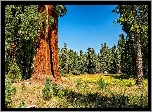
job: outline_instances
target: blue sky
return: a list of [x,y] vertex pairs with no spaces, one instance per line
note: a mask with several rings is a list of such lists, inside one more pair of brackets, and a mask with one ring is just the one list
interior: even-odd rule
[[118,24],[117,23],[115,27],[113,21],[117,19],[119,15],[116,15],[113,13],[110,12],[117,6],[115,5],[66,5],[67,11],[66,15],[62,16],[64,17],[59,18],[58,31],[59,39],[58,43],[60,49],[61,48],[65,45],[63,44],[66,43],[68,48],[78,52],[81,50],[84,52],[87,52],[87,48],[90,47],[94,48],[96,53],[99,53],[100,48],[102,43],[107,43],[108,46],[111,47],[115,44],[117,45],[119,36],[121,33],[125,34],[122,30],[121,26]]

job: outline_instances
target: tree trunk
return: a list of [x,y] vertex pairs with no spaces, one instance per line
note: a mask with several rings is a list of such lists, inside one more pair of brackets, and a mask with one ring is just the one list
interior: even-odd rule
[[16,41],[13,41],[11,47],[10,52],[10,56],[13,61],[16,61],[16,55],[17,43]]
[[[34,67],[34,73],[31,79],[39,80],[40,81],[44,82],[46,77],[50,77],[51,81],[54,82],[60,81],[61,79],[59,71],[59,66],[58,49],[58,38],[57,29],[58,16],[54,14],[56,13],[54,11],[50,11],[54,8],[53,7],[52,5],[47,5],[43,6],[39,6],[39,12],[41,13],[45,10],[46,10],[47,16],[45,27],[45,31],[44,35],[38,32],[38,40],[36,52],[36,57]],[[48,19],[50,15],[51,16],[54,18],[54,22],[55,22],[50,28],[48,24]],[[40,21],[41,23],[41,20]]]
[[[51,53],[50,54],[50,58],[52,59],[51,64],[52,62],[53,68],[51,70],[53,74],[53,76],[55,79],[55,81],[61,81],[61,78],[59,70],[59,62],[58,47],[58,15],[53,11],[51,11],[49,16],[52,16],[54,19],[54,23],[49,30],[49,40],[50,44],[48,45],[50,45],[50,49]],[[54,7],[52,6],[50,6],[50,9]]]
[[136,54],[136,60],[137,74],[138,78],[137,79],[137,83],[136,81],[137,84],[141,82],[143,78],[143,73],[142,60],[142,55],[141,50],[140,39],[138,35],[136,34],[138,33],[135,33],[135,37],[133,38],[135,38],[136,48],[137,53]]
[[[30,55],[30,59],[29,63],[30,61],[28,68],[28,75],[27,79],[31,77],[33,69],[34,68],[30,68],[32,67],[33,59],[34,55],[33,57],[33,52],[35,52],[34,49],[35,46],[31,48],[30,53],[31,51]],[[35,44],[34,42],[33,44]]]
[[[137,29],[134,31],[134,39],[136,47],[136,60],[137,74],[138,77],[136,81],[136,84],[140,84],[143,78],[143,73],[142,58],[142,54],[141,49],[140,38],[138,34]],[[136,7],[137,6],[133,5],[132,10],[133,10],[134,18],[134,20],[135,18],[134,23],[137,24],[137,17],[136,19],[137,15]]]

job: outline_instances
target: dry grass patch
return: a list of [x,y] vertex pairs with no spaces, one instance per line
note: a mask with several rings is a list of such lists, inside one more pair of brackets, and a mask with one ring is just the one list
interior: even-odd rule
[[[108,107],[112,107],[112,106],[115,101],[109,99],[113,98],[113,95],[116,95],[116,99],[117,97],[119,103],[119,97],[125,97],[129,99],[130,100],[126,104],[134,105],[129,107],[134,107],[135,103],[139,101],[139,106],[143,105],[147,105],[148,97],[148,81],[146,80],[143,81],[143,85],[141,87],[139,86],[134,85],[134,83],[135,79],[131,78],[127,79],[117,79],[110,75],[109,76],[105,76],[101,74],[95,74],[91,75],[87,74],[84,75],[76,75],[78,76],[71,75],[68,77],[62,77],[63,82],[64,81],[68,83],[59,85],[60,88],[63,88],[58,91],[58,94],[53,96],[50,100],[46,101],[43,100],[42,95],[42,91],[44,87],[44,85],[40,83],[33,82],[23,81],[19,83],[13,83],[13,85],[11,85],[16,87],[16,93],[12,98],[14,105],[13,107],[18,108],[20,102],[23,101],[25,102],[25,106],[34,105],[35,105],[39,108],[70,108],[89,107],[106,107],[106,102]],[[105,89],[101,89],[98,84],[99,79],[100,79],[102,78],[106,85]],[[145,104],[141,104],[144,100]],[[101,103],[103,105],[98,105]]]

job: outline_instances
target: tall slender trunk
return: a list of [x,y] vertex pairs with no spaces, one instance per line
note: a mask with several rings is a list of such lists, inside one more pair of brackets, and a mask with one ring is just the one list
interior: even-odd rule
[[143,78],[143,72],[142,59],[141,47],[140,42],[140,38],[136,32],[135,31],[135,35],[134,39],[135,37],[136,49],[137,53],[136,54],[136,61],[137,73],[138,77],[137,81],[139,81],[137,83],[141,81]]
[[[134,39],[136,47],[136,60],[137,74],[138,78],[137,79],[136,84],[138,84],[142,81],[143,77],[143,72],[142,59],[142,55],[140,42],[140,38],[138,33],[136,29],[134,32]],[[134,19],[135,23],[134,21],[135,25],[137,22],[136,18],[137,16],[136,6],[134,4],[132,8],[133,9]]]
[[10,53],[11,59],[14,61],[16,61],[16,55],[17,43],[16,41],[13,41],[11,46]]
[[[26,78],[30,78],[33,70],[32,70],[31,66],[32,68],[33,58],[34,49],[35,45],[34,47],[31,47],[30,53],[31,51],[30,55],[30,59],[28,69],[28,77]],[[34,42],[33,44],[35,44]]]

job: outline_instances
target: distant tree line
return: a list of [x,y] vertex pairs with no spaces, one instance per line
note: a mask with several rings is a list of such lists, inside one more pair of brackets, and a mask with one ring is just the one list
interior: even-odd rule
[[[83,52],[81,49],[79,53],[73,50],[69,49],[68,48],[66,43],[64,43],[64,47],[60,49],[59,49],[60,69],[61,74],[71,74],[69,73],[76,75],[88,73],[87,74],[111,74],[121,74],[133,76],[137,76],[136,67],[136,54],[134,42],[132,38],[127,36],[126,35],[126,39],[123,34],[120,34],[119,37],[118,43],[117,47],[115,44],[113,47],[109,48],[106,43],[102,44],[101,45],[100,51],[99,53],[95,53],[95,51],[93,48],[89,47],[87,50],[87,52]],[[147,76],[148,74],[148,58],[145,56],[148,56],[148,48],[147,50],[144,46],[142,51],[143,57],[143,68],[144,76]]]

